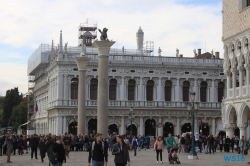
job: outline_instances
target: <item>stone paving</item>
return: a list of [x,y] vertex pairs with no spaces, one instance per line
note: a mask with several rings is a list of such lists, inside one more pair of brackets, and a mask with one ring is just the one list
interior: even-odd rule
[[[198,154],[199,158],[199,160],[188,160],[188,155],[186,154],[179,154],[180,162],[181,160],[181,165],[186,166],[214,166],[212,165],[221,166],[235,166],[235,165],[239,166],[248,165],[248,162],[250,162],[250,155],[243,156],[247,159],[243,162],[224,162],[224,155],[231,155],[238,156],[238,154],[236,153],[223,153],[217,152],[214,154],[207,154],[201,153]],[[131,162],[131,166],[151,166],[170,165],[167,161],[167,153],[165,150],[163,153],[163,164],[157,164],[156,161],[155,157],[155,153],[153,149],[149,149],[145,151],[143,150],[138,152],[137,156],[133,156],[133,152],[130,152]],[[0,156],[0,166],[37,166],[48,165],[48,159],[46,156],[44,164],[40,162],[40,156],[38,156],[38,160],[35,159],[31,160],[30,157],[30,152],[29,154],[25,154],[21,156],[17,155],[12,155],[11,158],[12,163],[6,163],[6,156]],[[71,152],[70,154],[70,158],[67,159],[67,163],[63,164],[63,166],[87,166],[87,162],[88,154],[87,152]],[[111,154],[111,152],[109,152],[109,159],[108,166],[115,166],[114,162],[113,161],[114,157]]]

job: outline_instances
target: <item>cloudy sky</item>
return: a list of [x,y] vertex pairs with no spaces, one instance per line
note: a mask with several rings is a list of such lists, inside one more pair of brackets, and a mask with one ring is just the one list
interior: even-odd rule
[[70,47],[78,45],[78,27],[80,23],[84,23],[88,19],[90,23],[97,23],[99,28],[107,27],[109,29],[108,34],[109,38],[117,41],[114,47],[119,49],[123,46],[128,49],[136,49],[136,32],[140,25],[144,32],[144,41],[154,41],[155,49],[155,56],[157,53],[157,48],[161,47],[163,56],[175,56],[175,51],[177,47],[184,56],[193,56],[193,49],[197,48],[201,48],[203,52],[213,50],[221,52],[221,56],[223,59],[223,48],[221,40],[222,32],[222,19],[221,15],[222,5],[222,0],[90,0],[21,0],[10,0],[8,1],[2,1],[0,7],[0,18],[1,22],[0,31],[0,95],[5,95],[6,90],[15,87],[19,87],[21,93],[27,93],[27,62],[29,57],[41,43],[50,43],[53,38],[56,44],[59,42],[59,35],[61,28],[63,32],[63,43],[68,42]]

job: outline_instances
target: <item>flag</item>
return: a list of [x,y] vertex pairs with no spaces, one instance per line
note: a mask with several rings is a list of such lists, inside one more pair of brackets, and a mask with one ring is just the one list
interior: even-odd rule
[[34,112],[36,113],[38,111],[38,107],[37,102],[34,106]]

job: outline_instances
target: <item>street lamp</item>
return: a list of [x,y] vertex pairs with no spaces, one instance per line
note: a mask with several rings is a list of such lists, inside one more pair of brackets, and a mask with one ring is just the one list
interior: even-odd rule
[[131,107],[130,110],[128,117],[128,119],[129,119],[131,124],[130,127],[130,136],[132,136],[132,121],[134,120],[135,116],[134,112],[133,111],[133,107]]
[[194,125],[195,125],[194,121],[194,117],[196,113],[199,108],[199,103],[197,102],[195,102],[195,94],[196,96],[195,92],[190,92],[190,97],[191,101],[187,103],[187,107],[188,111],[190,111],[192,115],[192,149],[191,147],[190,156],[189,154],[188,159],[196,159],[198,158],[197,154],[195,150],[194,144],[195,140],[194,131]]

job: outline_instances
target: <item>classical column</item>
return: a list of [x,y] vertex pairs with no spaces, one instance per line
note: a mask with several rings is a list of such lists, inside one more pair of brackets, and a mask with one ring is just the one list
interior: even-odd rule
[[158,126],[158,135],[156,136],[162,136],[163,135],[162,132],[162,119],[163,118],[159,117],[159,124],[161,124],[160,127],[157,123],[156,126]]
[[226,137],[227,135],[230,139],[231,138],[235,135],[234,134],[235,127],[229,125],[225,127],[224,126],[226,133]]
[[69,76],[65,75],[64,76],[64,104],[62,105],[68,105],[68,88],[67,77]]
[[126,134],[124,130],[125,128],[124,116],[122,116],[121,119],[121,125],[120,134],[122,135]]
[[212,134],[214,137],[216,133],[215,124],[215,118],[212,118]]
[[104,41],[95,41],[93,44],[93,46],[97,48],[98,52],[98,88],[97,111],[97,132],[103,134],[104,139],[108,134],[108,91],[109,87],[108,82],[108,62],[110,47],[116,42]]
[[177,126],[176,124],[177,130],[176,129],[177,133],[175,134],[180,135],[181,134],[180,129],[180,120],[178,116],[177,119]]
[[122,77],[121,78],[120,92],[120,100],[123,100],[121,101],[125,100],[125,88],[124,79],[126,78]]
[[162,101],[162,85],[161,84],[162,78],[159,77],[157,89],[157,101]]
[[144,135],[144,131],[143,133],[144,130],[144,127],[143,118],[144,117],[140,116],[140,135]]
[[232,74],[232,83],[233,93],[233,97],[237,96],[235,95],[236,81],[236,68],[232,68],[231,70]]
[[179,102],[180,100],[179,95],[180,97],[179,88],[180,90],[179,82],[179,78],[177,78],[176,81],[176,85],[175,89],[176,87],[175,93],[176,91],[176,96],[175,101]]
[[225,98],[229,98],[229,90],[231,87],[231,73],[228,69],[225,73],[227,78],[227,97]]
[[195,101],[196,101],[200,100],[197,98],[199,98],[198,91],[198,79],[195,78],[194,81],[194,92],[196,93],[195,97]]
[[56,126],[57,126],[56,131],[56,135],[60,135],[63,134],[63,126],[62,121],[63,123],[62,118],[62,116],[57,116],[57,120],[56,123],[57,121]]
[[249,64],[245,64],[244,66],[246,70],[246,79],[247,91],[246,95],[249,95],[249,90],[250,76],[250,65]]
[[246,139],[247,139],[246,136],[246,129],[248,125],[246,124],[238,124],[237,126],[239,127],[240,133],[240,137],[241,139],[243,135],[245,138]]
[[140,79],[138,87],[138,99],[139,101],[143,101],[143,93],[142,95],[143,91],[143,80],[142,79],[144,78],[140,77]]
[[90,58],[82,57],[76,57],[75,60],[76,63],[78,68],[79,74],[78,92],[78,123],[77,134],[85,134],[86,116],[85,99],[85,87],[86,81],[85,79],[86,75],[86,71],[87,65],[90,60]]
[[240,66],[237,68],[239,71],[239,88],[240,88],[239,92],[239,96],[242,96],[242,92],[243,80],[243,68],[244,67]]
[[210,89],[211,89],[210,92],[211,93],[210,96],[210,102],[215,102],[215,94],[214,96],[215,88],[215,81],[216,80],[212,79],[212,85]]
[[63,134],[66,132],[68,132],[67,125],[66,123],[68,122],[66,121],[67,119],[65,115],[63,118],[63,129],[64,133]]

